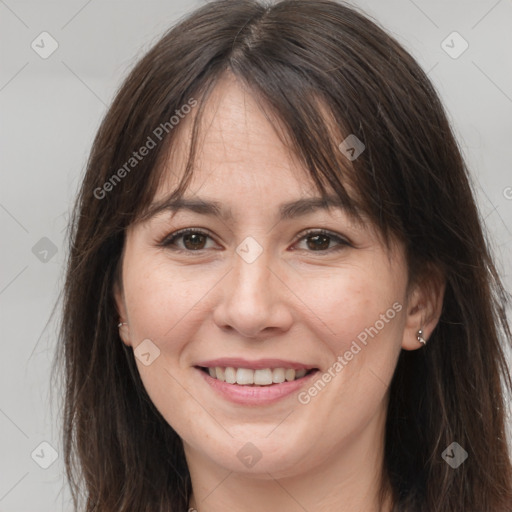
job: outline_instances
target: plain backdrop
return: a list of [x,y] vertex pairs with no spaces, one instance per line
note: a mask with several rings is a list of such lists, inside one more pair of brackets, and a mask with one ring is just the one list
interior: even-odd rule
[[[67,219],[95,132],[118,86],[136,61],[178,18],[204,2],[173,0],[74,0],[46,1],[0,0],[0,223],[2,247],[0,273],[0,512],[51,512],[71,510],[62,467],[58,410],[50,401],[50,369],[55,346],[56,322],[46,325],[62,284]],[[376,19],[414,55],[438,88],[471,171],[480,208],[507,288],[511,290],[512,216],[512,78],[510,55],[512,44],[512,2],[505,0],[372,0],[351,2]],[[43,55],[59,45],[50,56]]]

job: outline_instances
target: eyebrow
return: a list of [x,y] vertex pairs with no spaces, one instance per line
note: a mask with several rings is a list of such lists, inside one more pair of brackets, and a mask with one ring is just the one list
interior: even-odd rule
[[[144,221],[163,211],[170,211],[175,213],[181,210],[188,210],[199,214],[218,217],[226,221],[234,219],[232,211],[219,202],[197,198],[182,198],[167,199],[161,202],[151,205],[148,211],[143,217]],[[354,205],[349,206],[339,197],[334,195],[330,195],[324,198],[318,197],[303,198],[281,204],[279,208],[279,220],[286,220],[295,218],[309,214],[319,210],[328,210],[332,208],[351,211],[355,209]]]

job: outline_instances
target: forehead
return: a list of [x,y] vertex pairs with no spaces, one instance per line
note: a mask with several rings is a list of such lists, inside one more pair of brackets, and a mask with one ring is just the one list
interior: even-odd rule
[[[267,111],[262,109],[255,95],[231,75],[225,75],[216,85],[207,100],[198,126],[197,147],[193,164],[189,193],[194,194],[197,190],[231,194],[236,190],[240,193],[263,191],[269,194],[269,199],[274,196],[295,198],[316,193],[313,180],[296,155],[290,150],[291,144],[285,144],[287,136],[276,119],[269,119]],[[155,197],[157,201],[175,189],[181,179],[188,159],[195,112],[185,119],[168,153],[163,168],[162,178]]]

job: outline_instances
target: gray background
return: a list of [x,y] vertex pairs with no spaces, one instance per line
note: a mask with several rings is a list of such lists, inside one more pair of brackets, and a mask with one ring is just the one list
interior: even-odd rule
[[[0,0],[0,223],[2,247],[0,273],[0,309],[2,332],[0,351],[0,512],[57,511],[71,510],[63,473],[61,453],[47,470],[39,466],[51,462],[51,448],[40,443],[45,441],[61,452],[57,405],[51,405],[49,376],[55,343],[56,321],[46,325],[63,279],[66,222],[94,134],[118,85],[137,59],[181,16],[203,2],[163,1],[66,0],[46,1]],[[388,29],[411,51],[432,79],[442,97],[471,170],[478,199],[507,288],[511,290],[512,148],[512,74],[509,62],[512,45],[512,2],[508,0],[465,0],[447,1],[403,0],[354,2]],[[469,43],[468,49],[457,58],[450,57],[440,44],[455,30]],[[32,40],[42,46],[39,35],[45,30],[58,42],[58,49],[45,60],[31,48]],[[456,52],[462,48],[460,39],[449,38],[446,43]],[[45,52],[51,47],[45,39]]]

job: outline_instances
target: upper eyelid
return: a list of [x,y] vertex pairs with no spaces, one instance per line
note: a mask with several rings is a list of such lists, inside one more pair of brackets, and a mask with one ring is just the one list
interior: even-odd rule
[[189,233],[196,233],[207,236],[213,239],[215,238],[209,231],[203,228],[183,228],[171,233],[166,235],[162,240],[159,245],[165,245],[167,242]]

